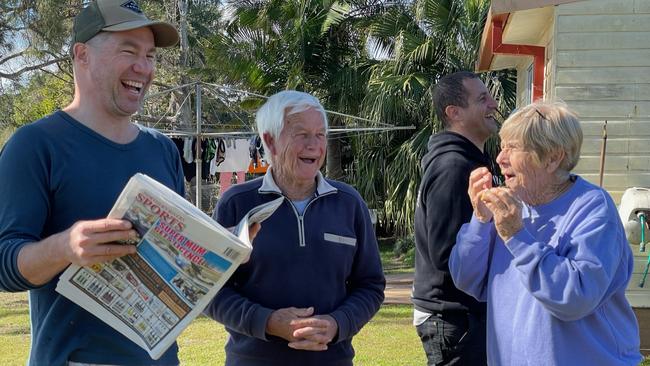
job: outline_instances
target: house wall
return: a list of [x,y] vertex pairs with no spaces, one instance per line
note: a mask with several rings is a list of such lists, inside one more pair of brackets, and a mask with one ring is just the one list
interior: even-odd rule
[[[556,6],[555,15],[555,30],[553,39],[548,50],[553,53],[552,61],[553,69],[548,78],[554,86],[548,95],[565,101],[581,118],[584,136],[581,158],[575,172],[598,185],[602,142],[603,123],[607,121],[607,138],[604,185],[618,204],[625,189],[631,187],[650,187],[650,0],[591,0]],[[642,350],[650,350],[650,279],[643,289],[638,286],[648,259],[648,253],[640,253],[637,245],[631,245],[635,258],[633,276],[626,293],[628,299],[637,310],[642,337]]]
[[603,124],[607,121],[607,139],[604,182],[604,186],[618,203],[625,189],[633,186],[650,187],[650,0],[590,0],[556,6],[554,44],[549,48],[553,53],[554,68],[549,78],[554,85],[550,95],[563,100],[578,113],[583,123],[584,139],[581,158],[575,172],[598,185]]

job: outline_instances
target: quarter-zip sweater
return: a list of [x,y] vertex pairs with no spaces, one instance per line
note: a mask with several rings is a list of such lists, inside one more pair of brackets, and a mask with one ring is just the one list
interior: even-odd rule
[[[374,316],[383,300],[385,283],[376,240],[366,205],[356,190],[344,183],[328,180],[318,174],[316,191],[301,216],[288,198],[263,224],[254,242],[250,261],[242,265],[206,309],[206,314],[225,325],[230,337],[226,346],[227,365],[350,365],[354,354],[350,339]],[[308,308],[314,306],[314,314],[330,314],[338,323],[338,335],[325,351],[318,352],[289,349],[286,340],[265,334],[267,322],[273,310],[290,307]],[[227,227],[234,226],[252,207],[272,200],[283,194],[274,181],[270,169],[264,177],[231,187],[219,201],[213,217],[221,224]]]

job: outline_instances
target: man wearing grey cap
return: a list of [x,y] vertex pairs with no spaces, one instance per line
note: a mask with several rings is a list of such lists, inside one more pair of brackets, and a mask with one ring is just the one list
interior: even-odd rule
[[105,218],[128,179],[137,172],[147,174],[184,196],[183,175],[178,151],[170,140],[156,131],[131,123],[130,118],[140,107],[154,76],[156,47],[169,47],[178,43],[178,33],[170,24],[148,20],[133,0],[95,0],[83,9],[74,20],[73,35],[70,51],[73,61],[75,95],[70,105],[16,131],[0,153],[0,291],[29,291],[31,324],[30,365],[175,365],[179,363],[176,344],[157,360],[152,360],[145,351],[100,320],[55,292],[59,274],[71,263],[88,266],[135,252],[135,247],[114,243],[134,237],[136,233],[128,221]]

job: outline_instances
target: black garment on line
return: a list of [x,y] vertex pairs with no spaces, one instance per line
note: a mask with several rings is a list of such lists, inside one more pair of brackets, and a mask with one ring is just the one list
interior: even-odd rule
[[[194,162],[190,163],[187,163],[183,156],[184,156],[184,138],[172,138],[172,140],[176,146],[179,152],[182,164],[183,173],[186,181],[189,182],[196,176],[196,165]],[[193,145],[193,153],[195,146],[195,139]]]

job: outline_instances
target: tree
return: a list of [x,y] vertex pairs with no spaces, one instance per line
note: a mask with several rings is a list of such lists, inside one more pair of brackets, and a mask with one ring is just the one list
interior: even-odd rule
[[[383,8],[381,1],[268,0],[264,1],[226,1],[227,11],[233,14],[223,33],[214,36],[205,51],[208,65],[200,72],[205,78],[259,93],[269,95],[285,89],[295,89],[308,92],[318,97],[326,108],[351,115],[358,114],[368,75],[365,71],[366,52],[364,28],[358,25],[365,21],[368,15],[380,12]],[[333,178],[341,178],[343,174],[340,161],[340,140],[332,137],[328,142],[327,175]],[[330,117],[330,126],[340,126],[349,121],[345,118],[335,115]]]
[[[403,234],[412,230],[415,200],[420,179],[420,158],[424,154],[429,135],[441,129],[430,103],[437,79],[450,72],[473,69],[489,0],[227,0],[221,8],[219,0],[141,0],[140,4],[151,18],[168,20],[178,25],[181,35],[181,47],[160,50],[157,78],[152,93],[199,79],[267,95],[286,89],[302,90],[316,95],[327,109],[392,125],[416,127],[415,131],[404,131],[353,137],[332,136],[328,141],[327,175],[334,178],[344,178],[354,184],[371,207],[384,210],[383,222],[388,229]],[[20,123],[62,102],[57,90],[65,90],[64,83],[71,83],[71,72],[66,53],[72,18],[86,1],[0,0],[0,88],[7,91],[0,100],[0,109]],[[171,114],[167,127],[187,126],[194,117],[189,111],[191,90],[181,88],[160,99],[148,102],[145,112],[152,119]],[[245,124],[243,116],[227,109],[236,102],[250,111],[260,105],[260,98],[241,100],[238,93],[221,93],[219,98],[203,101],[204,119]],[[515,81],[512,71],[484,73],[484,81],[497,97],[503,111],[514,107]],[[330,114],[330,126],[349,125],[352,119]],[[352,150],[352,161],[341,164],[341,146]],[[490,140],[487,150],[496,153],[497,144]],[[26,106],[36,106],[29,115]]]
[[62,78],[55,74],[44,72],[40,72],[32,76],[27,84],[19,88],[13,98],[11,119],[12,127],[17,127],[36,120],[56,110],[64,107],[71,102],[73,94],[73,90],[72,86],[68,80]]
[[[12,93],[21,93],[25,90],[22,86],[31,83],[31,78],[36,78],[43,82],[41,74],[46,73],[70,84],[62,90],[72,90],[72,75],[69,54],[69,45],[73,17],[90,1],[86,0],[63,0],[59,1],[41,0],[0,0],[0,88],[4,91]],[[155,93],[189,81],[187,70],[201,65],[203,57],[196,46],[198,40],[211,34],[219,24],[220,14],[218,10],[219,1],[193,0],[140,0],[139,4],[150,18],[166,20],[178,25],[182,40],[180,48],[163,49],[159,50],[157,74],[151,93]],[[178,123],[189,123],[193,118],[190,113],[178,118],[182,103],[190,92],[189,90],[179,90],[155,101],[151,111],[171,111]],[[25,113],[13,114],[18,119],[11,122],[12,126],[24,122]],[[41,83],[42,88],[54,87],[62,89],[60,84],[49,83]],[[56,90],[39,90],[43,94],[55,94]],[[26,95],[21,98],[26,100],[30,97]],[[40,117],[35,113],[29,113],[33,116]]]
[[[441,123],[437,119],[431,102],[436,81],[446,74],[460,70],[472,70],[480,42],[480,36],[490,2],[486,0],[420,0],[397,2],[369,26],[374,54],[381,55],[382,61],[372,66],[366,95],[363,102],[363,112],[370,118],[397,125],[414,125],[417,131],[411,134],[403,133],[376,136],[355,144],[355,156],[371,157],[356,161],[354,180],[357,187],[372,207],[383,208],[388,229],[404,234],[412,231],[417,191],[421,177],[420,160],[425,152],[429,135],[441,130]],[[483,75],[487,84],[504,103],[514,103],[515,84],[511,74],[502,72]],[[490,142],[488,150],[495,151],[494,142]],[[373,171],[376,178],[371,181],[368,177]]]
[[0,55],[0,79],[19,80],[25,73],[53,66],[57,66],[64,69],[69,69],[66,45],[70,27],[70,20],[78,12],[82,5],[82,0],[64,0],[55,2],[43,0],[6,0],[0,2]]

